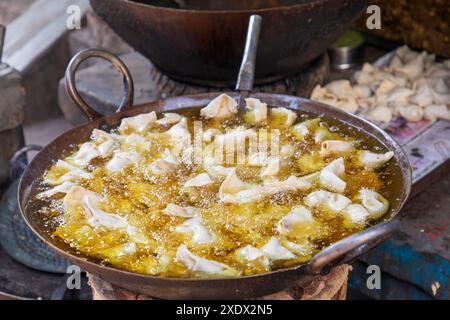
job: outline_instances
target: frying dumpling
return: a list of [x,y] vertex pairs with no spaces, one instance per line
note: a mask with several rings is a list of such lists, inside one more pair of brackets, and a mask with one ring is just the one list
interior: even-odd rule
[[150,146],[151,146],[151,142],[142,136],[138,134],[132,133],[126,137],[122,144],[122,147],[129,148],[133,149],[137,151],[142,152],[149,150]]
[[312,132],[314,132],[317,127],[318,127],[320,120],[319,118],[314,118],[316,119],[306,120],[300,123],[294,125],[291,129],[292,134],[298,138],[303,139]]
[[199,209],[194,207],[184,207],[169,203],[165,209],[163,211],[164,214],[172,216],[175,216],[187,218],[191,218],[199,214]]
[[170,125],[178,123],[182,118],[181,115],[180,115],[176,113],[164,113],[164,114],[163,118],[156,120],[156,123],[160,125]]
[[306,205],[310,207],[315,207],[320,205],[324,205],[332,212],[337,213],[341,211],[347,207],[351,203],[350,199],[340,194],[327,191],[323,190],[318,190],[313,192],[306,196],[304,200]]
[[78,166],[85,166],[89,164],[92,160],[98,157],[105,158],[110,156],[117,145],[117,141],[113,134],[109,134],[103,131],[98,129],[94,129],[91,135],[92,141],[82,144],[78,151],[71,157],[67,159]]
[[296,226],[301,225],[311,225],[314,221],[313,217],[310,210],[302,206],[298,206],[293,208],[290,212],[279,221],[277,225],[277,229],[278,233],[283,234],[288,234],[294,230]]
[[199,187],[203,186],[208,185],[214,182],[207,173],[203,173],[199,174],[185,182],[184,186],[187,187]]
[[157,120],[157,114],[153,111],[149,113],[141,114],[135,116],[122,119],[121,123],[119,127],[119,132],[122,134],[126,133],[129,131],[134,131],[139,133],[143,133],[148,130],[153,123]]
[[230,276],[237,275],[240,273],[238,271],[226,265],[212,260],[206,259],[196,255],[189,251],[186,245],[180,245],[177,250],[176,256],[176,260],[186,266],[187,269],[196,272],[203,273],[211,275],[217,275]]
[[286,180],[280,181],[270,181],[264,182],[264,187],[265,191],[269,194],[273,194],[281,192],[292,192],[306,190],[312,187],[312,181],[317,175],[308,175],[303,177],[289,176]]
[[262,102],[258,99],[254,98],[246,98],[245,101],[247,110],[249,110],[244,116],[246,121],[252,124],[260,124],[267,120],[267,104]]
[[65,212],[70,212],[71,209],[81,206],[83,209],[87,219],[88,224],[94,227],[98,227],[102,226],[111,229],[125,229],[128,225],[127,220],[122,216],[105,212],[99,208],[99,203],[103,200],[100,195],[84,188],[76,186],[69,191],[64,198],[63,203]]
[[230,173],[222,183],[219,190],[219,194],[234,194],[242,190],[249,188],[249,184],[246,183],[239,179],[239,178],[236,174],[236,170],[234,167]]
[[272,118],[279,119],[284,119],[283,121],[283,125],[287,127],[292,126],[295,122],[297,118],[297,114],[293,111],[289,109],[282,107],[277,107],[279,108],[275,108],[271,109],[271,114]]
[[98,152],[97,148],[94,143],[90,142],[87,142],[82,144],[78,151],[71,157],[67,158],[67,160],[73,163],[78,166],[82,166],[80,167],[86,166],[95,158],[99,157],[100,155],[99,150]]
[[219,197],[221,202],[228,203],[244,203],[258,200],[264,197],[266,193],[262,186],[252,185],[244,182],[236,175],[235,168],[233,168],[221,185],[219,189]]
[[100,253],[104,256],[105,256],[110,259],[118,258],[134,254],[137,252],[137,247],[135,243],[131,242],[127,243],[118,245],[108,248],[101,250]]
[[319,175],[320,184],[322,187],[331,191],[337,192],[341,193],[345,191],[346,186],[346,182],[342,178],[345,173],[344,158],[338,158],[330,163],[320,171],[320,177]]
[[321,145],[320,156],[325,157],[327,157],[331,155],[340,155],[345,154],[353,150],[353,146],[350,142],[339,140],[326,140],[328,141],[323,141]]
[[182,233],[186,233],[191,235],[191,242],[197,244],[208,243],[213,240],[213,236],[203,225],[203,221],[201,216],[194,216],[176,227],[174,232]]
[[117,142],[118,140],[118,136],[114,134],[108,133],[102,130],[96,129],[94,129],[91,134],[91,138],[95,143],[97,147],[97,149],[100,155],[100,157],[105,158],[110,156],[115,148],[118,144]]
[[280,241],[284,247],[285,247],[297,256],[302,257],[310,255],[313,253],[313,247],[310,241],[306,240],[301,243],[300,244],[285,240]]
[[292,259],[296,257],[291,251],[284,247],[276,237],[271,237],[267,243],[262,247],[260,249],[269,259],[273,261],[280,260],[285,260]]
[[351,223],[360,225],[364,225],[370,215],[370,214],[362,205],[358,204],[350,204],[341,212]]
[[66,181],[61,184],[53,188],[40,193],[36,196],[38,199],[49,198],[57,194],[66,194],[74,187],[78,185],[74,182]]
[[388,200],[378,193],[372,190],[366,188],[362,188],[357,196],[357,198],[370,214],[370,219],[377,219],[383,216],[387,212],[389,208],[389,204]]
[[323,141],[328,140],[332,138],[332,134],[327,127],[323,125],[319,125],[315,131],[314,132],[314,139],[315,143],[320,143]]
[[377,169],[384,165],[386,163],[394,156],[394,152],[390,151],[381,154],[368,151],[364,150],[359,150],[361,151],[358,151],[357,161],[359,165],[366,168]]
[[157,175],[168,175],[174,172],[180,164],[180,163],[176,157],[170,152],[167,148],[164,152],[164,157],[156,160],[151,163],[149,169],[150,167],[151,172]]
[[170,135],[173,148],[173,153],[181,157],[182,162],[187,163],[191,163],[192,157],[193,148],[191,142],[191,134],[188,128],[188,123],[186,117],[182,117],[182,119],[176,124],[171,127],[166,133]]
[[225,119],[230,117],[238,112],[237,108],[238,104],[234,99],[229,96],[225,94],[221,94],[210,102],[208,105],[200,110],[200,114],[205,118]]
[[125,168],[126,167],[131,165],[137,162],[139,158],[139,157],[138,153],[134,152],[116,152],[111,160],[107,163],[106,168],[111,172],[118,172]]
[[261,177],[275,176],[278,174],[280,167],[280,158],[278,157],[270,157],[267,161],[267,166],[261,170]]
[[268,258],[263,251],[253,246],[249,245],[245,247],[238,249],[235,254],[237,258],[237,260],[243,260],[246,262],[254,263],[260,265],[265,269],[269,269],[270,262]]
[[[90,179],[93,177],[92,173],[86,171],[82,169],[70,164],[67,162],[59,159],[50,172],[46,175],[44,179],[44,183],[51,185],[58,185],[63,183],[67,181],[72,181],[70,182],[78,181],[82,179]],[[64,172],[60,175],[54,178],[53,170],[57,170],[59,174],[60,171]]]

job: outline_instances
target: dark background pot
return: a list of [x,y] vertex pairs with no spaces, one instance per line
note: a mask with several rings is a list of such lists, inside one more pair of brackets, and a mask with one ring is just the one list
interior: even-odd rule
[[261,1],[247,0],[180,0],[176,2],[184,4],[182,9],[160,5],[164,3],[177,5],[171,1],[90,0],[92,7],[120,36],[138,51],[148,58],[160,69],[175,79],[191,83],[221,87],[234,86],[242,55],[249,16],[255,13],[262,16],[263,21],[256,64],[256,85],[285,78],[298,72],[314,59],[323,53],[337,38],[362,12],[366,5],[366,0],[265,0]]

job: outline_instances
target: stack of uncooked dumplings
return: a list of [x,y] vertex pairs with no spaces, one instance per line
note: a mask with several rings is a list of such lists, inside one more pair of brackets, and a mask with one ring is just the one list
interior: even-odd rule
[[406,45],[396,50],[396,51],[388,66],[379,68],[368,63],[364,64],[361,70],[355,73],[352,83],[348,80],[338,80],[331,82],[323,87],[319,85],[313,91],[311,99],[334,106],[351,113],[355,113],[373,121],[387,123],[393,119],[400,116],[411,122],[415,122],[425,119],[433,121],[440,119],[450,120],[450,60],[436,63],[434,54],[412,51]]

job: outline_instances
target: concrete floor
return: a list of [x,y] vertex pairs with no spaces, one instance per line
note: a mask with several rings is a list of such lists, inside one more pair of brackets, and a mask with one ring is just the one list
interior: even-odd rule
[[65,118],[61,116],[62,117],[53,118],[31,124],[24,127],[25,143],[28,144],[35,144],[44,146],[50,142],[55,138],[66,131],[73,127]]

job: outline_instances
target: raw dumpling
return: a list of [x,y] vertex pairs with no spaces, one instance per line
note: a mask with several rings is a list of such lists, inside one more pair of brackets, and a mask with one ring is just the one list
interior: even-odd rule
[[319,85],[317,85],[314,89],[311,95],[311,99],[314,100],[318,101],[325,104],[331,105],[335,105],[338,101],[338,97],[335,95],[329,92],[327,89],[323,88]]
[[435,121],[438,119],[450,120],[450,112],[449,108],[445,105],[431,105],[427,107],[426,107],[424,111],[424,117],[429,120],[431,121]]
[[191,242],[197,244],[208,243],[213,240],[213,236],[203,225],[203,221],[201,216],[194,216],[176,227],[174,232],[183,233],[187,233],[191,235]]
[[381,154],[372,152],[370,151],[363,150],[359,150],[358,153],[358,164],[366,168],[377,169],[384,165],[386,163],[394,156],[394,152],[390,151]]
[[106,167],[109,171],[114,172],[118,172],[125,168],[126,167],[135,163],[138,161],[139,157],[138,153],[134,152],[116,152],[111,160],[107,163]]
[[176,260],[186,266],[186,268],[194,272],[205,273],[205,274],[216,275],[231,276],[240,274],[236,270],[224,264],[214,261],[206,259],[196,255],[189,251],[186,245],[180,245],[177,250],[176,256]]
[[321,170],[319,178],[321,186],[326,189],[332,191],[341,193],[345,191],[346,186],[346,182],[342,178],[345,173],[344,158],[338,158],[330,163],[325,167]]
[[224,119],[228,118],[237,113],[237,103],[234,99],[229,96],[225,94],[221,94],[221,95],[212,100],[206,107],[202,108],[200,112],[201,116],[207,118]]
[[311,207],[315,207],[321,205],[325,205],[331,212],[337,213],[341,211],[347,207],[351,203],[350,199],[344,196],[337,193],[334,193],[323,190],[318,190],[311,193],[305,197],[305,204]]
[[292,259],[296,257],[291,251],[284,247],[276,237],[271,237],[267,243],[262,247],[260,249],[269,259],[273,261],[280,260],[285,260]]
[[340,99],[346,98],[350,96],[357,97],[357,96],[354,92],[350,82],[349,80],[335,80],[325,85],[325,89],[326,89]]
[[134,131],[140,133],[142,133],[149,129],[149,128],[157,119],[157,114],[153,111],[149,113],[141,114],[135,116],[122,119],[121,123],[119,127],[119,132],[122,134],[126,133],[129,131]]

